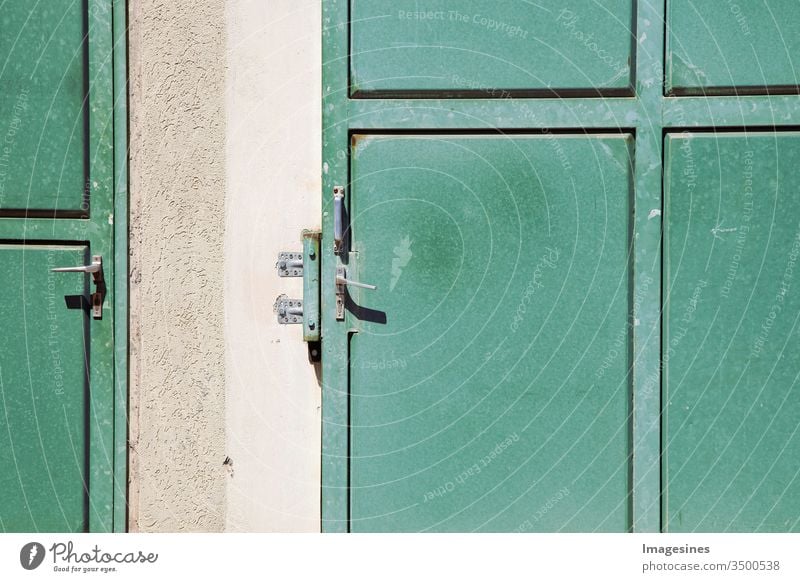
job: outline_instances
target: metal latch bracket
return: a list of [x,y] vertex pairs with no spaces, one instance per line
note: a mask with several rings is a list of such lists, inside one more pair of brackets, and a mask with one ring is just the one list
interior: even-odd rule
[[276,300],[274,306],[279,324],[303,324],[303,339],[308,342],[318,342],[320,338],[320,233],[316,231],[303,231],[303,252],[280,252],[276,266],[279,277],[303,277],[303,299],[293,299],[281,294]]
[[287,251],[279,253],[276,266],[279,277],[301,277],[304,273],[304,263],[303,254],[298,252],[285,252]]
[[278,323],[283,324],[299,324],[303,323],[304,316],[303,311],[303,301],[298,299],[293,299],[282,293],[276,300],[273,307],[278,319]]

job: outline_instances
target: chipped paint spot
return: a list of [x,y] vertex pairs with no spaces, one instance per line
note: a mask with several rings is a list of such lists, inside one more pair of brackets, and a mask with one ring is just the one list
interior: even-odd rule
[[652,209],[649,214],[648,216],[648,220],[652,219],[656,217],[661,216],[661,209]]
[[598,140],[598,144],[605,153],[613,162],[617,167],[626,172],[626,169],[623,165],[617,158],[617,156],[610,146],[602,140]]
[[671,56],[672,86],[692,86],[698,83],[705,85],[709,85],[710,81],[704,71],[696,65],[688,61],[683,60],[679,55],[673,53]]

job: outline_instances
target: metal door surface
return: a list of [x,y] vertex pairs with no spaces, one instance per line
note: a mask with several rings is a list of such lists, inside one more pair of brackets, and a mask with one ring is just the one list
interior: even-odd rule
[[693,95],[722,94],[735,95],[769,93],[797,93],[800,82],[798,75],[798,64],[800,57],[800,20],[797,3],[792,0],[772,0],[765,4],[726,2],[696,2],[692,0],[669,0],[667,4],[669,33],[667,41],[666,86],[669,93]]
[[[797,303],[786,299],[785,309],[735,393],[729,382],[746,364],[740,353],[759,339],[755,325],[771,315],[766,301],[744,303],[739,293],[775,287],[791,256],[797,207],[793,197],[794,129],[800,117],[791,38],[800,10],[790,2],[776,2],[774,15],[755,11],[743,26],[744,5],[624,2],[402,2],[327,0],[323,4],[323,118],[322,365],[323,392],[322,523],[324,531],[594,531],[795,530],[800,511],[791,494],[796,489],[798,446],[791,427],[798,361],[781,347],[791,345]],[[752,189],[774,198],[760,206],[732,288],[724,287],[742,219],[741,167],[747,156],[760,165]],[[715,273],[698,283],[705,265]],[[681,327],[687,308],[693,325]]]
[[800,182],[796,170],[800,162],[800,132],[704,133],[668,136],[666,141],[664,280],[667,290],[664,311],[663,375],[664,403],[664,529],[668,531],[797,531],[800,527],[800,438],[798,434],[800,359],[797,347],[800,336],[800,295],[794,290],[800,247]]
[[[633,20],[632,0],[613,0],[598,4],[578,0],[538,3],[433,0],[423,3],[404,1],[391,3],[368,0],[353,0],[351,10],[351,92],[354,96],[373,97],[377,95],[416,94],[463,94],[483,88],[497,88],[520,94],[628,94],[632,85],[632,57],[634,46],[629,33]],[[584,50],[575,50],[576,42],[585,44]]]
[[[378,285],[376,291],[351,290],[355,313],[350,349],[351,478],[351,530],[513,530],[523,525],[519,515],[532,516],[560,493],[564,498],[537,522],[536,529],[626,531],[629,522],[630,418],[628,316],[632,141],[629,134],[586,136],[497,135],[355,136],[352,151],[351,213],[352,249],[350,268],[362,280]],[[606,353],[617,335],[623,339],[613,355]]]
[[[3,31],[0,38],[0,270],[3,292],[0,302],[0,465],[0,531],[40,531],[63,532],[102,531],[124,528],[124,494],[124,478],[120,483],[118,442],[125,425],[115,423],[114,356],[115,268],[114,245],[114,121],[113,111],[112,4],[110,0],[5,3],[0,8]],[[56,272],[52,269],[90,266],[102,259],[102,270],[92,266],[88,272]]]

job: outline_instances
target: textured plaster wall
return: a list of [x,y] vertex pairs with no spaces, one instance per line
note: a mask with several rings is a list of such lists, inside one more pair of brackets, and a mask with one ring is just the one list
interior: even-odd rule
[[227,131],[227,175],[225,269],[225,288],[227,453],[234,463],[227,479],[227,531],[320,531],[320,389],[313,365],[309,364],[300,326],[279,326],[272,309],[274,300],[280,293],[302,298],[302,279],[278,278],[274,267],[279,250],[301,250],[301,229],[319,227],[321,177],[321,10],[319,0],[231,0],[227,3],[228,71],[226,95]]
[[225,136],[225,0],[129,0],[130,90],[131,251],[130,382],[131,405],[129,521],[131,531],[215,531],[224,529],[226,478],[225,423],[224,297]]

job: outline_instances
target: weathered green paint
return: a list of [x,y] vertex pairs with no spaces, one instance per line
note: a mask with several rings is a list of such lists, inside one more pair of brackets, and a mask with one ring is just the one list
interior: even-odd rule
[[129,280],[128,257],[128,128],[127,37],[127,0],[113,0],[113,76],[114,154],[114,259],[115,266],[114,297],[114,311],[117,315],[114,326],[114,384],[115,388],[114,405],[114,502],[113,532],[127,532],[128,434],[128,284]]
[[84,531],[88,526],[88,465],[86,455],[89,428],[88,399],[88,380],[84,363],[89,321],[86,310],[79,308],[68,309],[64,297],[86,296],[88,284],[83,277],[66,278],[50,271],[52,267],[82,263],[88,259],[86,246],[35,246],[0,244],[0,271],[7,283],[0,298],[0,316],[4,331],[0,336],[0,455],[0,531]]
[[[89,160],[90,207],[91,219],[87,223],[93,231],[88,231],[92,254],[103,254],[108,257],[105,277],[110,281],[115,281],[115,270],[113,236],[114,149],[113,98],[113,38],[111,4],[110,0],[89,0],[89,68],[90,72],[89,105],[90,109],[89,132],[90,137]],[[114,484],[113,479],[114,445],[114,373],[113,360],[114,294],[108,294],[104,306],[105,312],[103,321],[93,320],[91,328],[91,419],[92,423],[90,457],[90,530],[107,532],[113,529]]]
[[722,129],[728,127],[771,128],[777,125],[800,125],[800,100],[799,96],[770,95],[766,96],[716,97],[712,98],[694,97],[667,98],[663,100],[663,120],[665,127],[681,128],[686,127],[716,127]]
[[303,339],[308,342],[319,341],[321,336],[320,303],[320,233],[312,231],[303,231]]
[[0,7],[0,117],[4,123],[0,129],[3,135],[3,180],[0,184],[0,216],[9,211],[60,210],[86,214],[85,193],[88,163],[87,106],[88,63],[84,3],[71,0],[53,0],[45,2],[4,2]]
[[[107,289],[102,320],[90,320],[86,326],[86,340],[79,345],[81,357],[70,374],[85,376],[88,382],[83,401],[86,418],[86,447],[74,450],[85,467],[87,493],[85,522],[72,522],[76,528],[107,532],[115,528],[114,517],[115,493],[114,478],[125,474],[118,466],[126,460],[115,455],[115,445],[119,449],[119,436],[115,434],[114,330],[116,301],[114,235],[115,135],[111,0],[90,0],[86,2],[52,2],[36,4],[6,3],[0,9],[2,16],[19,23],[14,29],[19,45],[30,49],[20,54],[15,47],[6,64],[32,83],[28,111],[48,112],[46,118],[34,117],[46,126],[29,125],[32,134],[20,135],[8,154],[20,172],[4,174],[3,191],[10,196],[0,209],[0,239],[9,245],[24,245],[25,269],[36,269],[39,277],[49,276],[47,268],[85,264],[93,254],[103,255]],[[60,73],[64,79],[72,79],[74,63],[81,63],[80,109],[84,117],[78,134],[64,134],[65,124],[72,111],[72,101],[52,93],[50,109],[41,109],[39,99],[58,89],[59,83],[51,80]],[[52,245],[86,248],[80,257],[66,256],[63,263],[50,265],[26,259]],[[89,288],[90,276],[72,273],[52,274],[63,286]],[[23,121],[15,121],[14,110],[4,109],[0,118],[0,130],[4,131]],[[1,88],[0,99],[5,104],[16,99],[14,82]],[[7,520],[2,527],[8,531],[27,531],[32,524]],[[36,359],[17,362],[21,370],[33,370],[48,363]],[[19,279],[3,272],[3,288],[11,290],[20,287]],[[74,60],[70,48],[86,34],[81,58]],[[47,147],[31,150],[26,143],[38,131],[37,140],[48,141]],[[62,488],[75,487],[68,474],[52,475]],[[72,531],[65,522],[61,527],[45,523],[37,529]],[[80,11],[80,36],[76,41],[74,20],[76,7]],[[48,56],[54,45],[70,55]],[[13,324],[8,333],[19,335],[26,331]],[[35,507],[35,512],[57,511],[55,507]],[[40,211],[37,218],[24,216],[26,211]],[[25,323],[33,330],[40,324],[31,319]],[[68,310],[63,298],[58,303],[65,314]],[[46,313],[29,313],[28,317],[47,317]],[[14,77],[1,74],[0,81],[12,81]],[[0,506],[6,503],[4,491],[0,491]],[[0,430],[9,433],[9,427],[4,420]],[[30,152],[34,151],[35,165],[30,165]],[[79,156],[73,156],[72,147],[78,147]],[[35,382],[34,390],[45,389]],[[47,342],[47,337],[39,337],[38,341]]]
[[800,165],[800,132],[774,133],[670,134],[666,140],[664,279],[665,283],[664,372],[664,529],[673,532],[700,531],[800,531],[800,354],[800,295],[796,290],[800,250],[800,177],[795,169]]
[[346,185],[349,172],[347,151],[349,147],[347,115],[348,66],[347,61],[347,0],[323,1],[323,156],[325,161],[322,170],[323,187],[322,198],[322,222],[323,234],[321,244],[322,265],[321,282],[322,346],[322,390],[321,529],[327,532],[348,532],[348,421],[348,335],[336,319],[335,290],[335,276],[338,259],[333,253],[333,187]]
[[[348,200],[353,187],[349,161],[351,134],[386,135],[388,131],[456,136],[491,131],[515,135],[542,130],[580,134],[619,131],[635,135],[634,171],[635,202],[633,206],[631,295],[633,299],[632,359],[632,489],[631,516],[633,531],[653,532],[662,530],[662,475],[661,392],[662,290],[662,260],[661,215],[663,131],[679,132],[684,128],[715,128],[721,132],[746,126],[749,132],[775,130],[777,126],[799,125],[800,97],[773,93],[792,90],[795,81],[769,80],[771,95],[697,97],[667,97],[664,83],[665,3],[636,2],[635,95],[631,98],[580,99],[565,91],[563,99],[543,98],[542,91],[511,91],[505,86],[485,81],[496,72],[485,69],[467,93],[452,89],[418,91],[395,88],[395,92],[367,91],[362,83],[357,94],[351,96],[349,47],[348,0],[323,0],[323,36],[323,270],[322,275],[323,351],[323,530],[347,531],[352,509],[349,504],[349,406],[350,340],[355,349],[360,343],[358,328],[350,322],[336,322],[333,304],[333,279],[336,267],[352,258],[332,255],[331,189],[336,185],[348,187]],[[532,58],[519,67],[533,74],[541,68],[539,62]],[[576,40],[566,53],[570,57],[587,48]],[[458,70],[474,66],[470,63],[455,63],[448,76],[461,75]],[[432,26],[417,29],[432,37],[443,34]],[[356,273],[362,258],[354,254],[350,268]],[[507,48],[493,44],[490,48],[500,54]],[[415,187],[415,195],[427,191],[421,183]],[[416,80],[401,75],[400,82],[411,83]],[[754,17],[762,19],[768,14],[762,10]],[[416,63],[405,63],[414,73]],[[593,74],[597,67],[591,66],[586,74]],[[762,49],[755,47],[761,61]],[[785,25],[776,13],[781,29]]]
[[433,0],[423,3],[410,0],[351,0],[351,63],[351,91],[358,96],[373,96],[377,94],[423,94],[431,91],[480,97],[501,97],[504,92],[590,95],[632,92],[633,13],[632,0],[607,0],[601,4],[579,0],[528,2],[523,0],[500,2]]
[[323,397],[323,531],[346,531],[349,525],[348,482],[348,371],[350,326],[336,321],[332,302],[334,268],[343,261],[332,255],[330,194],[334,185],[349,184],[348,132],[390,129],[415,130],[432,128],[470,132],[500,128],[531,130],[564,128],[581,134],[584,129],[630,129],[636,132],[636,204],[633,213],[631,294],[640,300],[637,311],[639,324],[632,329],[634,366],[633,375],[632,441],[634,490],[630,509],[624,508],[636,531],[656,531],[660,528],[659,431],[660,400],[658,391],[640,392],[647,376],[659,377],[660,227],[661,108],[662,102],[663,6],[644,4],[636,9],[636,28],[641,36],[637,49],[636,74],[638,99],[607,98],[600,100],[563,98],[530,100],[507,98],[511,95],[486,87],[452,100],[450,93],[427,92],[424,99],[348,99],[348,4],[341,0],[326,0],[323,4],[323,125],[324,129],[323,168]]
[[660,530],[660,381],[661,277],[661,245],[662,113],[664,102],[662,97],[663,55],[663,2],[637,2],[639,44],[637,52],[637,110],[614,118],[627,120],[636,115],[634,238],[634,275],[631,288],[633,299],[633,396],[633,458],[632,462],[633,518],[633,532],[655,532]]
[[800,87],[797,65],[800,60],[800,8],[795,0],[772,0],[767,3],[690,0],[668,0],[667,92],[682,94],[698,94],[797,93]]
[[[351,217],[353,246],[351,270],[360,280],[378,285],[378,291],[349,290],[358,307],[351,310],[350,388],[351,412],[351,528],[355,531],[483,530],[488,531],[626,531],[630,529],[630,225],[632,194],[632,141],[629,136],[472,136],[357,136],[352,157]],[[543,516],[537,514],[549,503],[555,503]]]

